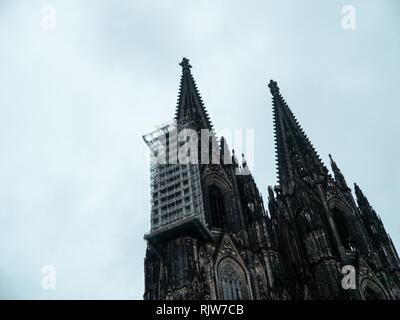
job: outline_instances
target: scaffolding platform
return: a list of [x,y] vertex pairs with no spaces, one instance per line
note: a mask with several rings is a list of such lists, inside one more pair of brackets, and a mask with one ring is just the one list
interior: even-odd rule
[[208,229],[205,223],[205,216],[200,172],[200,168],[198,164],[180,164],[177,158],[177,153],[181,142],[178,141],[177,134],[181,129],[187,128],[191,128],[193,124],[188,119],[181,119],[179,121],[174,120],[157,127],[155,131],[143,136],[145,143],[149,146],[150,152],[151,208],[151,228],[150,233],[145,236],[145,239],[155,247],[160,245],[169,239],[179,235],[189,235],[212,241],[214,237]]
[[155,231],[145,235],[144,239],[148,241],[151,245],[157,249],[161,248],[163,244],[173,239],[184,236],[189,236],[198,238],[207,242],[215,242],[215,238],[209,230],[199,218],[195,216],[191,216],[191,217],[178,221],[174,224],[170,224],[158,231]]

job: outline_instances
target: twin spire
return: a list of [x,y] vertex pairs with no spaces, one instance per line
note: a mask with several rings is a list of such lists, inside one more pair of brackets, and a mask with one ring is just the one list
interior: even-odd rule
[[[275,138],[276,156],[278,171],[278,179],[281,184],[297,178],[303,179],[308,176],[315,179],[315,175],[320,176],[325,176],[328,172],[314,148],[295,117],[280,93],[280,90],[276,81],[271,80],[268,86],[272,95]],[[212,129],[212,124],[204,105],[196,84],[191,72],[191,66],[188,58],[183,58],[180,64],[182,71],[177,107],[175,116],[177,120],[186,118],[193,122],[197,130],[204,129]]]

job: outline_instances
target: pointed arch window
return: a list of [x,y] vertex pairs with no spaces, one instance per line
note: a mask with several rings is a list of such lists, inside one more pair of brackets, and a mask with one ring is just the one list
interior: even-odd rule
[[237,272],[234,267],[230,264],[225,264],[221,269],[220,275],[221,283],[223,298],[225,300],[243,300],[243,293],[241,287],[241,283],[240,278]]
[[386,294],[382,288],[375,282],[369,279],[366,279],[362,281],[361,286],[360,285],[361,289],[362,296],[364,300],[384,300],[388,299]]
[[210,187],[209,192],[210,213],[211,216],[212,226],[216,228],[222,228],[223,226],[224,218],[226,210],[225,205],[225,203],[223,195],[221,191],[217,186],[214,185]]
[[285,249],[288,260],[288,264],[290,271],[295,273],[299,271],[302,265],[302,261],[300,251],[293,227],[287,223],[284,224],[283,233],[284,241],[285,245]]
[[346,220],[343,212],[337,209],[333,209],[333,215],[335,223],[339,236],[341,242],[345,249],[355,251],[354,246],[352,242],[352,238],[350,233],[349,230],[349,226]]

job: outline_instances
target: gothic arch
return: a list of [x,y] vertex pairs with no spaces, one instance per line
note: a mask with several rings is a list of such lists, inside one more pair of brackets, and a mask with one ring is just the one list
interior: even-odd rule
[[363,300],[385,300],[389,299],[389,297],[387,293],[382,286],[375,281],[369,278],[364,278],[361,282],[360,286],[360,290],[361,294]]
[[302,264],[301,257],[301,251],[300,244],[297,238],[296,233],[295,227],[293,225],[288,219],[284,219],[281,224],[280,233],[282,241],[283,246],[283,250],[286,255],[287,259],[286,258],[288,271],[294,274]]
[[247,300],[251,298],[250,291],[250,284],[249,279],[245,272],[243,267],[237,261],[237,260],[231,257],[226,257],[219,262],[216,269],[217,286],[218,290],[218,296],[220,300]]
[[353,227],[352,216],[354,212],[350,205],[344,200],[338,197],[334,196],[328,200],[328,207],[332,215],[339,238],[341,243],[346,250],[352,250],[356,247],[355,243],[356,237],[353,233],[354,229]]
[[348,215],[353,214],[354,211],[348,202],[340,197],[336,196],[333,196],[328,199],[328,206],[329,210],[331,210],[336,209],[344,212]]
[[205,170],[204,174],[202,176],[202,182],[204,186],[206,186],[212,184],[216,184],[223,189],[230,190],[233,188],[232,184],[228,177],[226,175],[222,168],[214,169],[216,168],[211,167],[207,167]]
[[224,226],[227,219],[227,204],[226,197],[223,192],[217,185],[212,185],[207,188],[207,201],[209,209],[211,226],[214,228],[222,229]]
[[216,286],[218,299],[223,299],[223,295],[222,280],[220,276],[221,269],[225,263],[229,263],[233,270],[237,272],[237,276],[239,280],[242,295],[242,299],[253,299],[252,288],[250,280],[250,274],[242,258],[239,253],[228,234],[225,234],[221,242],[218,252],[214,267],[215,279]]
[[208,224],[211,228],[223,228],[228,222],[229,213],[231,210],[231,206],[232,186],[226,181],[225,177],[218,173],[214,172],[206,175],[203,181],[203,193],[205,197],[204,201],[206,205],[206,217]]

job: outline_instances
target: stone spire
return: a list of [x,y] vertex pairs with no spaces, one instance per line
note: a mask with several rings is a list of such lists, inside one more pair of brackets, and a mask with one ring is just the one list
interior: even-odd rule
[[212,125],[208,115],[194,79],[191,73],[191,69],[192,67],[189,62],[189,59],[183,58],[180,64],[182,68],[182,73],[180,83],[180,87],[176,111],[175,118],[178,120],[182,119],[187,118],[195,124],[195,128],[199,130],[202,129],[212,129]]
[[322,176],[328,175],[328,171],[317,154],[313,146],[285,101],[281,95],[276,81],[271,80],[268,86],[272,95],[275,138],[276,157],[278,169],[278,179],[281,186],[289,181],[293,181],[297,179],[303,179],[307,177],[313,177],[313,175]]

